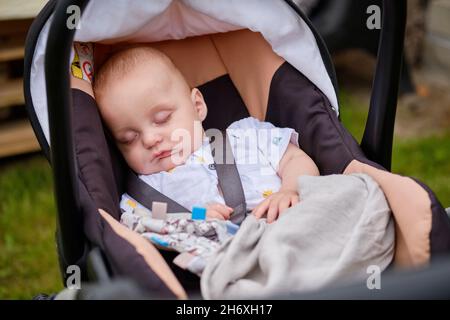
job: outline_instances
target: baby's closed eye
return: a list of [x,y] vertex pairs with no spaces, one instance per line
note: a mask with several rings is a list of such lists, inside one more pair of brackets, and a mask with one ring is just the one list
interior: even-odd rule
[[162,124],[168,121],[169,120],[172,113],[172,111],[168,110],[162,110],[164,111],[160,111],[154,114],[153,119],[153,121],[157,124]]
[[117,138],[117,141],[122,144],[130,144],[134,141],[136,140],[138,134],[135,132],[129,131],[131,132],[126,132],[126,133]]

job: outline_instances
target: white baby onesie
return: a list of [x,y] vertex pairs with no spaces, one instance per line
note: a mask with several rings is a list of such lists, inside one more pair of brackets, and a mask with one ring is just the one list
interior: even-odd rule
[[[277,192],[281,186],[281,180],[277,173],[279,163],[290,142],[298,146],[298,133],[290,128],[279,128],[267,122],[262,122],[252,116],[232,123],[226,130],[230,143],[243,188],[246,202],[247,210],[251,210],[271,194]],[[206,136],[203,145],[190,156],[185,163],[170,170],[148,175],[140,175],[139,178],[163,194],[177,202],[189,210],[194,206],[205,206],[209,203],[214,202],[225,204],[224,200],[218,189],[218,180],[214,165],[214,161],[211,151],[213,147]],[[120,205],[123,212],[132,212],[135,207],[140,205],[127,194],[123,194]]]

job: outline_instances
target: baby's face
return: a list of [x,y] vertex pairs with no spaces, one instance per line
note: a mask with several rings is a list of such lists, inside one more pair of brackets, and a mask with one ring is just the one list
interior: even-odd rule
[[118,147],[128,164],[138,174],[150,174],[169,170],[182,163],[196,150],[201,146],[203,135],[201,123],[206,116],[206,106],[200,92],[196,89],[191,90],[179,77],[172,75],[165,70],[155,73],[154,67],[151,71],[155,75],[150,75],[149,68],[144,66],[131,71],[119,81],[108,81],[108,86],[97,98],[102,116],[113,135]]

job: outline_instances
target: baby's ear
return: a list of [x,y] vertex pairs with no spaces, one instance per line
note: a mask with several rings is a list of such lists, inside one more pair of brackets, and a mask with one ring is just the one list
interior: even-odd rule
[[200,119],[200,121],[204,121],[206,117],[207,113],[207,106],[202,94],[199,89],[195,88],[193,88],[191,92],[191,99],[194,107]]

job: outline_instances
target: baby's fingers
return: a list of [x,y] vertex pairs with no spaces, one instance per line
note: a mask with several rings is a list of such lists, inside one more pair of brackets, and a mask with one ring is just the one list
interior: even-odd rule
[[269,206],[270,200],[268,199],[270,198],[266,199],[255,208],[253,210],[252,214],[256,216],[255,217],[259,219],[260,218],[264,215],[267,210]]
[[278,208],[279,206],[279,202],[277,201],[271,201],[268,211],[267,216],[267,222],[270,223],[274,222],[277,218],[279,214]]
[[231,214],[233,211],[233,209],[227,206],[220,203],[213,203],[208,206],[208,209],[214,210],[215,211],[222,215],[224,219],[229,219]]
[[222,214],[217,211],[213,209],[208,209],[206,214],[208,218],[215,219],[224,220],[224,218]]
[[291,205],[293,206],[299,202],[299,197],[298,195],[294,195],[292,196],[291,197]]
[[288,208],[289,208],[292,202],[292,199],[288,197],[284,197],[286,198],[281,199],[279,203],[278,208],[279,215],[280,215]]

